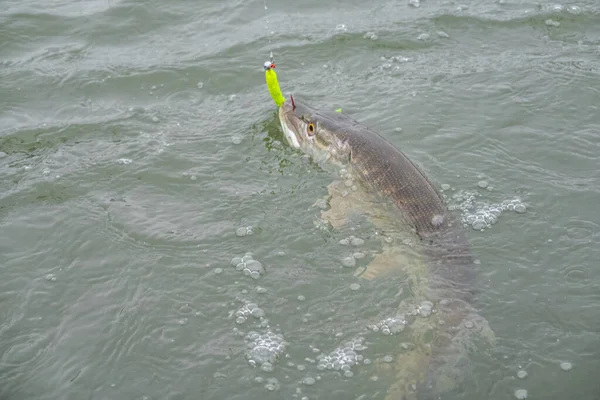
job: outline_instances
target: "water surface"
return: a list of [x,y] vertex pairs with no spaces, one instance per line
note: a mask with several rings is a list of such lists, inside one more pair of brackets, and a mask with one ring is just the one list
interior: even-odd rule
[[[282,89],[326,110],[340,108],[384,136],[417,162],[466,222],[477,270],[477,307],[497,334],[497,347],[473,354],[474,372],[450,399],[513,398],[517,389],[527,389],[530,398],[598,398],[600,307],[599,133],[600,125],[600,8],[594,0],[563,3],[500,0],[462,3],[452,1],[298,2],[262,1],[1,1],[0,30],[0,396],[4,399],[176,399],[385,398],[386,382],[376,362],[393,356],[404,336],[365,332],[365,326],[394,315],[403,278],[366,282],[339,263],[351,251],[338,241],[353,235],[367,240],[358,251],[378,249],[370,227],[362,223],[336,231],[319,229],[316,201],[324,196],[334,177],[283,143],[283,137],[264,82],[262,64],[273,50]],[[317,360],[361,336],[363,361],[352,367],[353,377],[320,368]],[[281,351],[272,371],[250,365],[246,356],[259,339]],[[230,261],[251,252],[266,271],[256,280],[233,267]],[[525,206],[517,212],[507,206],[493,225],[475,231],[473,222],[504,202]],[[238,236],[237,230],[251,226],[252,235]],[[264,311],[250,315],[249,302]]]

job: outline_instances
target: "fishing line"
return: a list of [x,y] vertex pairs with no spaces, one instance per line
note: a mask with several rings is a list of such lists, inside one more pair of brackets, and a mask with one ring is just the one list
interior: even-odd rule
[[266,28],[269,43],[269,47],[270,59],[271,64],[273,64],[273,60],[274,58],[272,48],[272,41],[271,37],[274,32],[270,31],[269,28],[268,9],[267,0],[264,0],[265,20],[265,30]]
[[279,107],[286,101],[282,94],[279,85],[275,71],[274,72],[275,67],[274,58],[272,48],[272,42],[271,37],[274,32],[269,31],[268,9],[267,0],[264,0],[265,20],[266,24],[265,25],[267,32],[269,42],[270,60],[264,63],[265,78],[269,91],[274,102]]

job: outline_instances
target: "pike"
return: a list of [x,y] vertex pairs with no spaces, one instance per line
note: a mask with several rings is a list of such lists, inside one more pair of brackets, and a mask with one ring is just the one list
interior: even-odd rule
[[[398,211],[401,221],[411,227],[426,261],[426,273],[415,279],[415,285],[423,286],[422,281],[427,282],[419,293],[435,306],[436,319],[413,327],[422,336],[428,333],[434,333],[430,343],[415,351],[397,357],[396,382],[388,389],[386,399],[415,399],[434,398],[454,388],[464,379],[470,364],[467,354],[472,347],[473,335],[478,334],[493,342],[493,334],[486,320],[479,316],[472,305],[474,276],[473,261],[465,233],[448,209],[441,195],[425,175],[406,155],[377,133],[350,117],[339,112],[323,112],[297,101],[282,101],[280,96],[278,115],[287,142],[293,147],[311,156],[315,162],[323,165],[330,164],[346,169],[355,181],[370,194],[391,204]],[[371,276],[377,275],[377,267],[373,266],[375,272]],[[399,268],[403,265],[392,265]]]

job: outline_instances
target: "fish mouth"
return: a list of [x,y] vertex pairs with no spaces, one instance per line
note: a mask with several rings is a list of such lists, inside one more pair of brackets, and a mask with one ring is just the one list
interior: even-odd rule
[[300,119],[296,116],[294,108],[290,103],[286,101],[279,108],[278,114],[282,129],[287,140],[290,145],[299,150],[301,146],[300,143],[303,139],[299,133],[299,126]]

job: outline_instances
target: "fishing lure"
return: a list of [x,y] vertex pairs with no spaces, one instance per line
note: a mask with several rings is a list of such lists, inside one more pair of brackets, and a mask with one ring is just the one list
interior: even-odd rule
[[285,99],[281,92],[280,88],[275,71],[274,72],[275,64],[271,61],[266,61],[264,64],[265,73],[265,77],[268,89],[276,105],[279,107],[285,102]]

